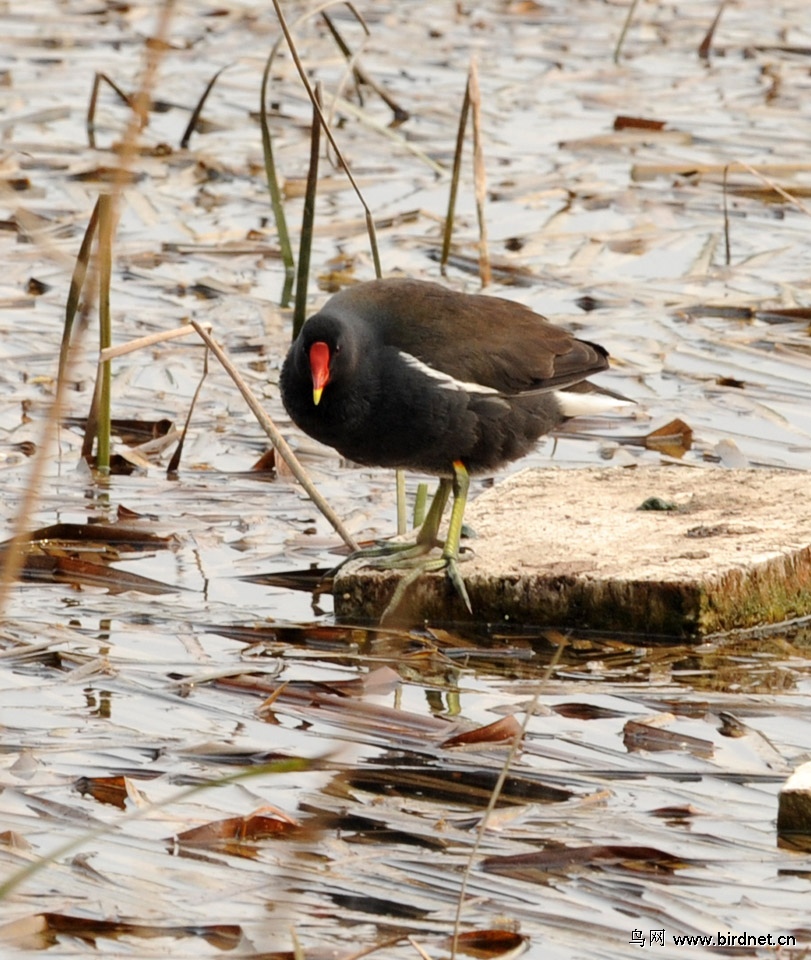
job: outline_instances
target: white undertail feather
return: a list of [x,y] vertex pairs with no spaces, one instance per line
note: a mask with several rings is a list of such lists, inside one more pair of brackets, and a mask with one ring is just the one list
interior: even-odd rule
[[553,396],[560,406],[563,414],[566,418],[587,415],[597,415],[611,411],[633,406],[635,402],[628,400],[622,400],[615,397],[599,393],[582,393],[558,390],[553,392]]

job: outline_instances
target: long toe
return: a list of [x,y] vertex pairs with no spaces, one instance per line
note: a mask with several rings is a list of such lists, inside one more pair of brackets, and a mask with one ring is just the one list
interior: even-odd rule
[[446,568],[447,575],[454,588],[464,603],[468,611],[472,616],[473,610],[466,586],[460,572],[458,561],[453,558],[448,558]]
[[425,559],[433,548],[430,544],[417,543],[396,554],[371,560],[367,565],[372,566],[377,569],[395,570],[400,569],[408,570],[416,568],[422,568],[431,561]]
[[395,619],[398,610],[407,595],[409,589],[419,578],[427,573],[444,571],[469,613],[473,612],[470,598],[459,568],[459,558],[445,555],[437,558],[415,557],[408,562],[386,564],[386,568],[399,568],[408,569],[408,573],[401,578],[381,618],[381,623],[385,623]]
[[402,542],[392,543],[388,542],[372,547],[362,548],[352,553],[338,564],[330,571],[329,576],[334,577],[341,571],[350,566],[355,567],[368,566],[386,568],[397,568],[400,558],[407,559],[414,556],[422,556],[430,550],[432,546],[411,542]]

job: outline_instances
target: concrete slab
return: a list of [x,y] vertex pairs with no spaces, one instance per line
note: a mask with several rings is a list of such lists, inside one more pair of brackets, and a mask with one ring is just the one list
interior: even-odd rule
[[796,769],[785,783],[779,794],[777,825],[778,836],[790,840],[811,837],[811,762],[807,762]]
[[[474,620],[672,636],[687,638],[777,622],[811,613],[811,475],[788,471],[674,467],[659,467],[526,470],[487,491],[470,504],[465,518],[478,537],[467,542],[474,555],[460,566],[474,608]],[[343,618],[378,619],[384,610],[401,573],[366,569],[339,576],[334,585],[336,615]],[[410,622],[472,620],[442,574],[428,574],[411,586],[402,616]],[[638,509],[653,497],[675,508],[667,510]]]

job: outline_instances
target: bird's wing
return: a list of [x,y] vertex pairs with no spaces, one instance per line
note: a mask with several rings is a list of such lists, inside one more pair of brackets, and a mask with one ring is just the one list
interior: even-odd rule
[[[477,384],[507,395],[564,389],[608,367],[608,354],[602,347],[576,338],[515,301],[482,295],[459,295],[437,284],[403,280],[390,288],[391,303],[377,303],[377,318],[387,343],[461,382]],[[459,310],[460,296],[464,296],[464,311]]]

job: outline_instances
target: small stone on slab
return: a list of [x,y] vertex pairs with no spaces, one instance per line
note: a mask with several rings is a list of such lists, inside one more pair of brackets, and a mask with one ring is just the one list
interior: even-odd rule
[[[465,521],[478,535],[466,543],[473,554],[460,567],[475,614],[471,617],[443,574],[426,574],[410,586],[401,614],[404,620],[497,622],[694,638],[811,615],[811,503],[808,474],[791,471],[674,467],[657,467],[524,470],[484,493],[468,506]],[[380,619],[402,573],[364,568],[339,575],[334,585],[336,615],[346,619]]]

